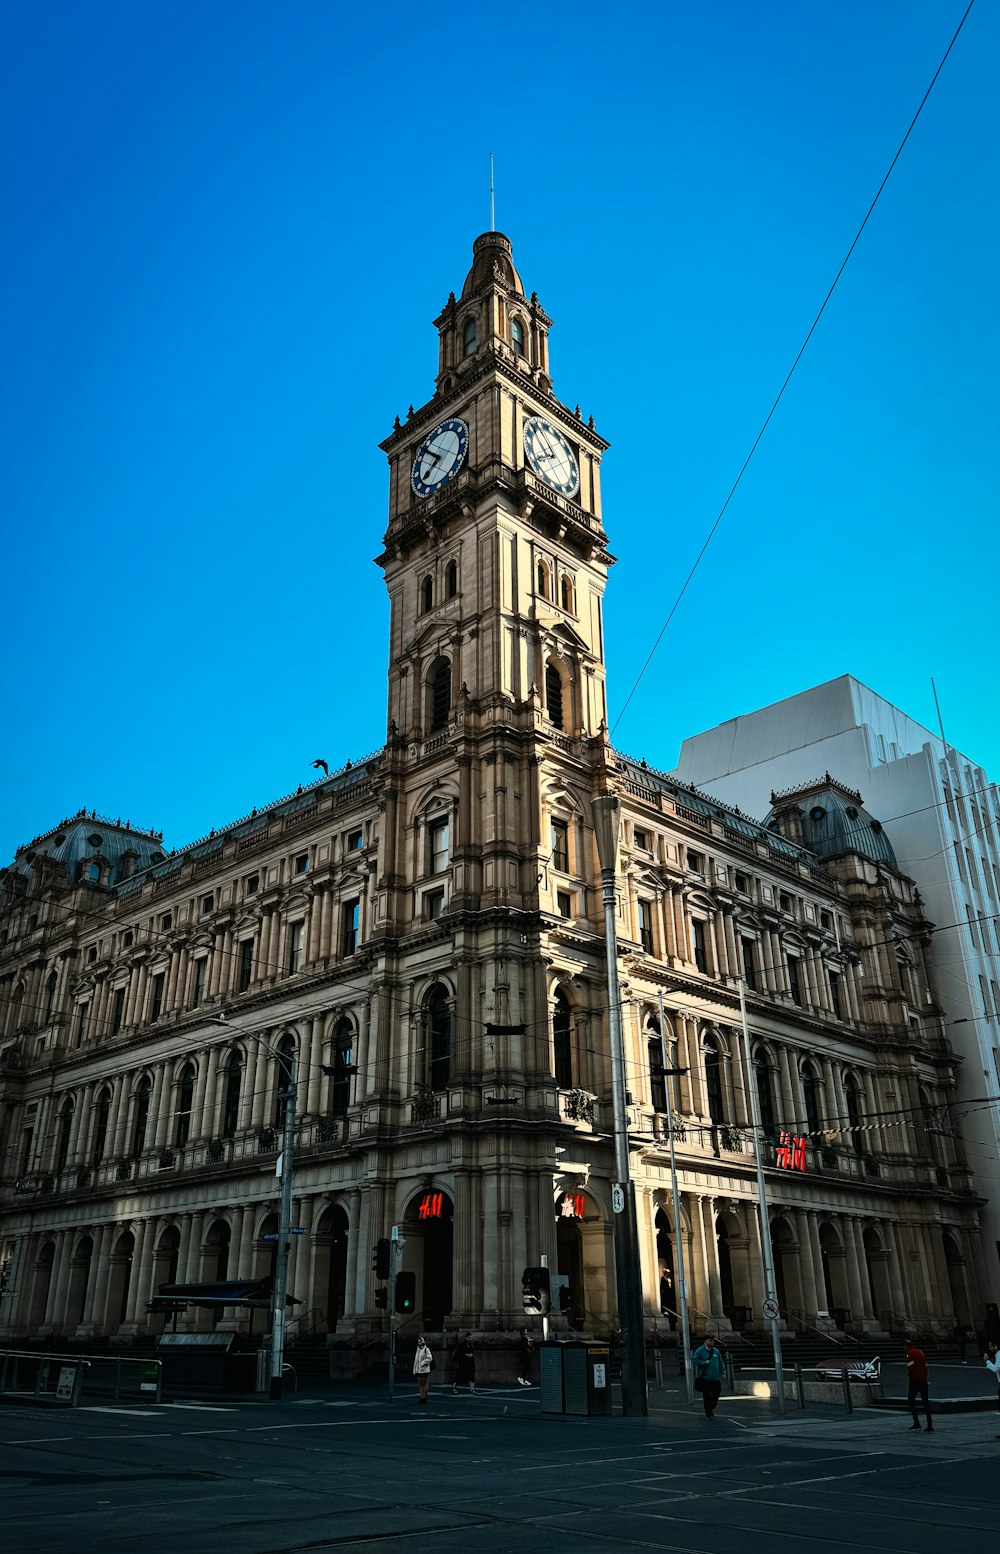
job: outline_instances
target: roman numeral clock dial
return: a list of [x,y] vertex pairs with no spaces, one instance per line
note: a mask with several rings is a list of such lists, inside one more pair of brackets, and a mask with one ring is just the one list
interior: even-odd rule
[[411,473],[411,487],[418,496],[428,496],[437,491],[460,470],[466,459],[469,441],[469,427],[463,419],[451,418],[442,423],[429,433],[415,453]]
[[540,416],[534,416],[525,421],[523,434],[524,450],[530,466],[541,480],[560,493],[569,497],[575,496],[580,487],[580,476],[577,460],[567,440],[557,428]]

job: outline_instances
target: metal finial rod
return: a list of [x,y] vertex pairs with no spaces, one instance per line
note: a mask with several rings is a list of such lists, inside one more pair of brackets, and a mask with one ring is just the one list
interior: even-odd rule
[[489,155],[490,165],[490,230],[495,231],[494,177],[494,158],[492,150]]

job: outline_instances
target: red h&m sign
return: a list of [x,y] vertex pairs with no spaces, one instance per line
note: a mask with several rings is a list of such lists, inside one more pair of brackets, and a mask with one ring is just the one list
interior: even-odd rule
[[779,1143],[776,1149],[776,1165],[781,1168],[802,1171],[806,1171],[806,1138],[802,1136],[794,1136],[782,1131]]
[[568,1193],[563,1196],[560,1212],[560,1217],[583,1219],[585,1215],[585,1195],[581,1193]]
[[435,1218],[441,1218],[443,1214],[443,1193],[439,1192],[432,1193],[428,1192],[424,1196],[420,1203],[418,1212],[420,1219],[425,1220]]

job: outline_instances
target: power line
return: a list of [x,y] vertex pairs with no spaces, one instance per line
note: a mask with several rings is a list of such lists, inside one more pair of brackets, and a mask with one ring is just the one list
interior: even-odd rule
[[689,586],[772,419],[798,365],[817,327],[898,161],[974,4],[974,0],[970,1],[952,37],[854,238],[771,406],[708,534],[610,731],[611,736],[621,721]]

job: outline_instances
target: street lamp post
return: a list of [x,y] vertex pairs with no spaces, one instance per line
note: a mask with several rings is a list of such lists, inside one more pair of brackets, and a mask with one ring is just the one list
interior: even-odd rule
[[[683,1243],[683,1229],[676,1160],[673,1103],[669,1085],[667,1095],[668,1134],[673,1208],[674,1236],[677,1258],[676,1274],[679,1298],[679,1315],[686,1390],[689,1404],[694,1403],[694,1380],[691,1353],[690,1331],[688,1322],[686,1270]],[[665,1021],[663,995],[660,991],[658,998],[661,1046],[663,1052]],[[687,1070],[664,1063],[664,1079],[679,1075]]]
[[611,793],[593,798],[591,805],[601,873],[606,945],[609,1031],[616,1177],[621,1196],[614,1217],[614,1240],[618,1305],[622,1334],[622,1403],[624,1416],[644,1416],[648,1414],[642,1294],[638,1263],[638,1240],[634,1188],[630,1180],[624,1053],[617,960],[616,905],[616,879],[621,801]]
[[276,1168],[280,1180],[278,1237],[272,1295],[269,1400],[280,1400],[282,1396],[286,1321],[288,1269],[290,1247],[298,1066],[297,1057],[293,1054],[287,1059],[259,1035],[253,1032],[244,1032],[230,1025],[224,1013],[211,1017],[211,1023],[224,1025],[236,1035],[245,1036],[255,1041],[275,1058],[279,1065],[287,1063],[282,1145]]
[[758,1096],[754,1076],[746,1011],[745,982],[741,975],[738,980],[745,1069],[745,1083],[750,1102],[757,1176],[759,1229],[766,1295],[765,1311],[771,1330],[779,1407],[782,1414],[786,1413],[786,1404],[779,1325],[779,1303],[777,1297],[761,1144],[761,1120]]

